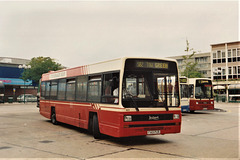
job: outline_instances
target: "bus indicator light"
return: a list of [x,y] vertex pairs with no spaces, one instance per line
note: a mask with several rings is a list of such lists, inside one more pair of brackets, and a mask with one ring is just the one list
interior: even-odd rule
[[180,118],[179,114],[173,114],[173,119],[179,119]]

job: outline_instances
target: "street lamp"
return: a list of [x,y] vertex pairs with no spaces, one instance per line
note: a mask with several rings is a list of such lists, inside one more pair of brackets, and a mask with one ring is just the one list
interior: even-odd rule
[[[27,65],[23,64],[24,65],[19,65],[18,68],[21,69],[25,69],[23,70],[27,69],[30,69],[31,67],[31,65]],[[25,102],[25,80],[23,80],[24,82],[24,104]]]

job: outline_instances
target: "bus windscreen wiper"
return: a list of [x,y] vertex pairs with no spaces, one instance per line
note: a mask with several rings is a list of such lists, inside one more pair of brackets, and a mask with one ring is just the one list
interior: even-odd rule
[[137,112],[138,110],[139,112],[139,109],[134,99],[133,100],[133,95],[127,90],[125,90],[127,98],[128,97],[130,97],[131,100],[133,105]]

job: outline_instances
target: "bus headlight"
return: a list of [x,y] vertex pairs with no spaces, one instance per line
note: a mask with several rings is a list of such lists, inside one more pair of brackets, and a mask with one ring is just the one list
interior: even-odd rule
[[211,101],[211,104],[213,104],[213,101]]
[[199,104],[197,101],[196,104]]
[[126,115],[128,116],[124,116],[124,120],[125,122],[129,122],[132,121],[132,116],[130,115]]
[[179,119],[180,118],[179,114],[173,114],[173,119]]

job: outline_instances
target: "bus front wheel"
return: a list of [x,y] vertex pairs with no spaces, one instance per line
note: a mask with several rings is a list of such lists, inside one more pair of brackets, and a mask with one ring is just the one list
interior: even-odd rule
[[101,137],[101,132],[100,134],[98,119],[97,114],[94,114],[93,117],[93,130],[92,128],[93,135],[95,139],[100,139]]

